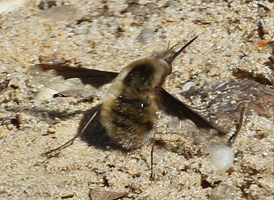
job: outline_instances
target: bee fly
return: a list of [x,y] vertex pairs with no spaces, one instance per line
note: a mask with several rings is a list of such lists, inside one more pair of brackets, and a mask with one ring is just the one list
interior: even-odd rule
[[118,145],[125,149],[134,149],[139,147],[145,143],[149,138],[149,134],[153,127],[156,110],[159,108],[169,115],[176,116],[181,120],[188,119],[192,120],[198,128],[207,129],[215,129],[212,125],[189,108],[183,103],[174,97],[161,87],[164,82],[166,77],[171,73],[173,60],[188,46],[198,37],[195,37],[182,47],[175,53],[173,51],[174,46],[155,56],[147,57],[136,61],[123,68],[119,73],[102,71],[92,69],[78,68],[70,67],[64,64],[55,65],[45,64],[37,65],[44,70],[54,69],[57,73],[66,79],[73,78],[80,78],[82,83],[91,85],[97,88],[105,84],[112,82],[110,87],[101,105],[86,125],[83,130],[72,139],[63,145],[53,151],[60,149],[71,144],[75,138],[82,134],[90,122],[94,119],[96,115],[100,114],[100,123],[104,126],[109,137]]

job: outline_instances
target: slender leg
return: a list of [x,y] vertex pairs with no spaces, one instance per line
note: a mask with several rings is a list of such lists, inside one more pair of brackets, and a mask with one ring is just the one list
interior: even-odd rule
[[50,150],[42,154],[42,155],[47,157],[53,152],[61,150],[73,144],[74,140],[83,134],[86,129],[91,122],[97,114],[99,110],[98,108],[97,110],[92,116],[81,131],[82,132],[77,133],[74,137],[62,145],[57,148]]

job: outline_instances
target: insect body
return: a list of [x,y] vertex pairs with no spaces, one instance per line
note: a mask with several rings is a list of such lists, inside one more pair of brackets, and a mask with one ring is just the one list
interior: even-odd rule
[[109,72],[80,68],[75,68],[64,65],[55,65],[42,64],[38,65],[44,70],[53,69],[66,79],[71,78],[80,78],[83,83],[92,85],[98,87],[112,81],[112,84],[104,99],[99,112],[95,112],[100,115],[100,122],[105,128],[107,133],[113,140],[117,144],[126,149],[133,149],[143,145],[148,138],[150,132],[153,128],[155,113],[158,108],[164,111],[169,115],[176,116],[180,119],[191,119],[199,128],[210,129],[215,128],[200,116],[194,112],[180,101],[171,95],[161,87],[166,77],[171,73],[173,60],[189,45],[198,37],[195,37],[176,52],[172,53],[173,47],[160,54],[135,61],[122,69],[119,73]]
[[117,77],[113,82],[102,104],[101,111],[101,122],[105,127],[109,136],[124,148],[138,148],[148,137],[149,133],[153,128],[153,122],[155,113],[157,109],[155,98],[156,92],[155,94],[156,86],[161,85],[164,79],[170,72],[171,66],[164,60],[151,57],[139,60],[122,69]]

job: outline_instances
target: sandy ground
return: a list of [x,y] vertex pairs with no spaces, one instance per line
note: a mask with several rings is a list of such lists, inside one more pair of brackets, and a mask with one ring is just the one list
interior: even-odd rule
[[[274,3],[270,1],[195,1],[141,1],[137,4],[130,4],[124,1],[75,0],[53,1],[9,1],[17,5],[10,8],[8,1],[1,0],[0,39],[0,99],[1,103],[0,110],[0,159],[0,199],[118,199],[215,199],[274,199],[274,153],[273,92],[272,88],[274,84],[273,65],[268,58],[273,53],[274,17]],[[251,97],[258,96],[257,107],[248,107],[244,117],[242,129],[232,145],[235,156],[235,162],[228,172],[218,175],[210,162],[208,157],[200,153],[207,143],[196,145],[192,138],[193,126],[167,116],[163,113],[158,113],[155,128],[157,141],[154,151],[154,170],[155,180],[150,181],[150,160],[151,142],[138,149],[127,153],[106,146],[102,148],[100,135],[91,143],[77,139],[75,143],[49,159],[41,154],[64,143],[75,135],[87,118],[82,118],[91,114],[91,109],[99,104],[107,90],[107,85],[98,90],[85,86],[94,97],[92,103],[71,97],[42,100],[35,98],[38,92],[46,89],[51,80],[32,76],[29,72],[33,65],[48,57],[69,61],[72,66],[80,65],[92,68],[117,72],[124,66],[137,59],[151,55],[154,51],[165,50],[168,44],[185,43],[196,35],[200,36],[175,62],[172,74],[167,78],[164,88],[193,107],[203,107],[206,103],[198,100],[199,92],[191,99],[182,97],[183,85],[186,81],[193,81],[199,90],[205,83],[234,79],[240,83],[240,79],[247,78],[252,79],[254,88],[258,88],[257,83],[263,88],[252,94],[246,89],[227,90],[223,98],[233,101],[235,95],[244,94]],[[207,100],[213,104],[215,110],[196,110],[221,129],[226,127],[229,137],[233,134],[239,121],[240,111],[229,107],[230,111],[225,110],[219,101],[215,101],[208,95]],[[218,118],[210,118],[211,114],[223,113],[222,118],[230,117],[225,127]],[[249,98],[242,100],[237,98],[237,102],[250,102]],[[259,112],[258,107],[263,107],[263,112]],[[201,134],[201,138],[207,138],[206,134]],[[217,97],[222,101],[222,95]]]

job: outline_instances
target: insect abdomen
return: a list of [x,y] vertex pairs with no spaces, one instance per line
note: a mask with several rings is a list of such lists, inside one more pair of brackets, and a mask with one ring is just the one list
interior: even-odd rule
[[142,145],[147,139],[149,135],[150,130],[153,129],[153,121],[155,110],[151,108],[153,102],[148,96],[145,98],[134,98],[122,95],[120,95],[109,107],[108,109],[104,108],[101,112],[102,118],[101,120],[106,129],[109,136],[118,144],[127,149],[132,148],[136,148]]
[[101,122],[106,129],[107,133],[114,141],[116,143],[124,148],[128,149],[137,148],[143,144],[149,138],[149,133],[153,128],[153,123],[157,107],[155,101],[154,66],[148,64],[144,65],[140,62],[136,64],[127,66],[124,70],[120,72],[119,76],[115,79],[102,104],[101,113]]

